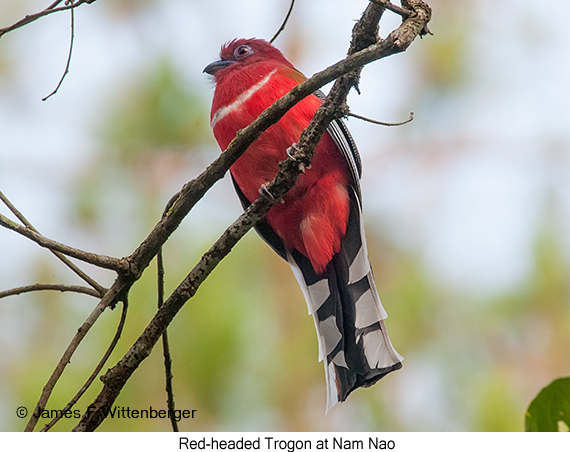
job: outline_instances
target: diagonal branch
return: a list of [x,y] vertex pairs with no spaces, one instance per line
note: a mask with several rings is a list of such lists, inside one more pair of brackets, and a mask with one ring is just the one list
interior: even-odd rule
[[[268,111],[280,110],[288,95],[301,92],[313,83],[315,79],[322,79],[325,72],[331,73],[343,67],[329,95],[317,112],[308,127],[302,134],[296,149],[290,158],[280,164],[281,168],[276,177],[266,188],[267,195],[259,197],[222,235],[175,290],[158,311],[146,328],[123,358],[101,378],[105,385],[73,431],[93,431],[103,422],[106,413],[112,406],[127,381],[143,360],[149,356],[154,346],[170,323],[189,298],[193,296],[200,285],[240,239],[294,184],[299,174],[312,158],[313,150],[331,120],[344,114],[346,97],[351,87],[355,84],[362,66],[374,60],[404,51],[420,33],[429,20],[431,11],[422,0],[408,0],[415,12],[384,40],[359,51],[357,44],[350,48],[356,52],[343,61],[310,79],[297,87],[267,110],[248,128],[240,132],[222,156],[228,152],[237,141],[244,140],[244,136],[250,134],[258,136],[261,132],[251,132],[252,128],[267,120]],[[363,19],[374,13],[380,18],[376,5],[369,5]],[[177,198],[166,217],[170,216],[180,202]],[[355,70],[356,74],[347,74]]]
[[[198,177],[184,186],[180,193],[171,200],[168,211],[137,249],[128,257],[121,260],[126,262],[121,268],[118,278],[73,338],[45,387],[36,408],[44,409],[54,387],[74,352],[93,324],[107,307],[115,305],[140,277],[160,248],[179,225],[190,210],[213,184],[222,177],[236,160],[263,131],[276,122],[295,104],[321,87],[342,75],[380,58],[404,51],[418,35],[417,26],[423,27],[429,20],[431,10],[420,0],[410,1],[416,10],[416,14],[408,19],[385,40],[353,54],[336,64],[318,73],[294,89],[267,109],[248,127],[240,131],[225,151]],[[32,432],[38,420],[32,416],[25,430]],[[172,319],[165,321],[159,321],[160,335]],[[142,355],[129,373],[132,373],[146,356]],[[88,422],[82,420],[77,428],[86,429]],[[158,313],[166,312],[168,301]],[[92,429],[103,421],[99,419],[98,423],[90,423]],[[212,262],[207,256],[205,262]]]

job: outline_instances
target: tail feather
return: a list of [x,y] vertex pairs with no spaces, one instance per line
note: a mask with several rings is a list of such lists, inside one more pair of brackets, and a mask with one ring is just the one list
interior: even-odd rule
[[[319,343],[319,361],[324,360],[327,388],[327,413],[338,401],[344,401],[351,392],[359,387],[368,387],[392,371],[400,368],[403,358],[394,350],[386,331],[384,320],[387,316],[377,293],[368,257],[358,200],[353,199],[346,235],[343,240],[340,252],[335,255],[322,274],[316,275],[308,259],[299,252],[287,250],[286,256],[306,298],[308,309],[314,320]],[[356,192],[350,195],[356,197]]]

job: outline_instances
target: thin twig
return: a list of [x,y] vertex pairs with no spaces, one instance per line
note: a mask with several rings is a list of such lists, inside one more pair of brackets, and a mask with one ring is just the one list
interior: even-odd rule
[[410,122],[414,119],[414,113],[410,111],[410,115],[408,119],[404,121],[395,123],[391,123],[374,120],[366,117],[362,116],[350,112],[346,115],[350,117],[351,117],[375,124],[385,126],[400,126],[406,124]]
[[115,334],[105,353],[85,383],[65,407],[47,424],[40,431],[45,432],[52,428],[75,404],[78,401],[91,385],[103,367],[114,350],[121,336],[125,324],[128,307],[128,302],[124,301],[122,305],[121,317]]
[[273,43],[285,28],[291,14],[294,6],[295,0],[291,0],[291,3],[288,11],[284,20],[282,24],[278,30],[269,42]]
[[159,309],[163,305],[164,301],[164,273],[165,275],[163,258],[162,247],[160,247],[157,254],[157,304]]
[[39,12],[33,14],[27,15],[22,19],[18,21],[10,26],[0,29],[0,38],[5,34],[12,31],[22,27],[42,17],[55,13],[68,10],[70,9],[74,9],[83,4],[90,4],[95,2],[97,0],[78,0],[74,3],[68,4],[64,6],[57,7],[62,1],[56,1],[47,8]]
[[[69,71],[73,49],[74,39],[75,24],[74,19],[74,8],[70,8],[71,20],[71,33],[70,44],[66,66],[64,72],[59,81],[55,89],[47,96],[41,99],[45,101],[55,94],[56,94],[63,82]],[[66,4],[73,4],[73,0],[68,0]]]
[[[106,288],[101,285],[78,267],[65,256],[57,251],[50,250],[56,257],[82,279],[99,293],[99,299],[103,296],[107,290]],[[0,190],[0,199],[17,218],[21,221],[23,225],[35,232],[39,233],[27,219],[10,201]]]
[[179,432],[178,422],[175,415],[175,403],[172,382],[173,378],[172,369],[172,363],[167,332],[166,328],[162,336],[163,350],[165,373],[166,381],[167,405],[171,424],[173,432]]
[[118,272],[125,271],[127,263],[124,260],[105,255],[88,252],[74,248],[56,241],[49,239],[30,228],[19,225],[0,213],[0,225],[28,238],[41,246],[102,268],[113,270]]
[[[175,409],[175,403],[172,382],[173,377],[172,370],[172,363],[168,338],[167,329],[165,329],[162,338],[165,375],[165,388],[167,396],[167,405],[171,424],[173,432],[179,432],[179,428],[178,423],[174,415]],[[158,309],[160,309],[164,303],[164,263],[163,261],[162,246],[157,254],[157,267]]]
[[0,292],[0,298],[4,298],[10,296],[37,291],[49,291],[72,292],[89,295],[98,298],[102,298],[99,292],[91,288],[82,286],[58,284],[48,284],[38,283],[36,284],[18,287]]

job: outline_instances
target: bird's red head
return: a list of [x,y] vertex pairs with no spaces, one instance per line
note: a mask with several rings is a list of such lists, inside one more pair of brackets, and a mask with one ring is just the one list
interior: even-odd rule
[[220,54],[220,60],[214,62],[208,65],[203,72],[213,75],[217,78],[230,71],[234,71],[253,64],[264,61],[272,61],[280,65],[294,67],[283,55],[279,50],[266,41],[261,39],[252,38],[250,39],[235,39],[223,45]]

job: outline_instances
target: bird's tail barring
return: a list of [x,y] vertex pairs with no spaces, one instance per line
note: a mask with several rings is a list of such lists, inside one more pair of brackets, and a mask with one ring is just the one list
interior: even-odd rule
[[369,387],[389,373],[402,367],[402,358],[394,349],[388,336],[384,322],[387,315],[380,301],[375,285],[367,253],[361,214],[358,202],[353,201],[346,233],[340,251],[335,255],[322,274],[316,275],[308,259],[299,252],[293,251],[287,253],[287,258],[304,293],[310,313],[314,320],[319,343],[319,360],[324,360],[327,388],[327,412],[338,402],[344,401],[351,392],[359,387]]

